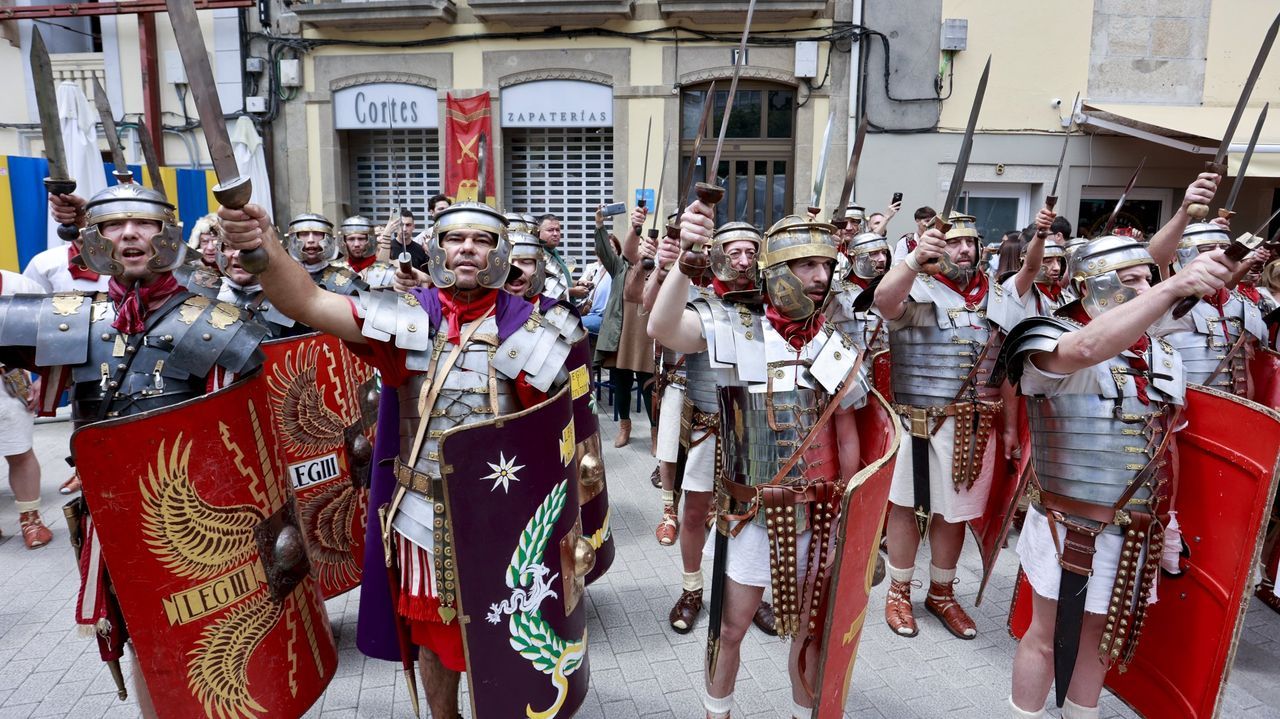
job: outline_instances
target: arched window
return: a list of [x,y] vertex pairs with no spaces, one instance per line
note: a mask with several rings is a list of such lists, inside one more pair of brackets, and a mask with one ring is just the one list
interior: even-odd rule
[[[792,186],[791,179],[794,160],[795,90],[788,86],[769,82],[740,80],[735,97],[719,165],[715,173],[716,183],[726,188],[725,200],[717,207],[717,222],[746,221],[764,229],[791,211]],[[681,172],[685,172],[692,154],[698,120],[708,96],[709,83],[684,87],[681,105]],[[713,107],[700,150],[694,181],[704,181],[706,165],[712,161],[728,94],[727,82],[717,83]]]

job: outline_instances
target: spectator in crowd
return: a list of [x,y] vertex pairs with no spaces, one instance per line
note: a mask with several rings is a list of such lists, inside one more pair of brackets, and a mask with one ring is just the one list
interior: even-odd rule
[[895,245],[892,260],[893,265],[903,260],[907,254],[914,250],[922,235],[932,224],[937,212],[929,206],[922,206],[915,211],[914,216],[916,227],[915,231],[903,234]]

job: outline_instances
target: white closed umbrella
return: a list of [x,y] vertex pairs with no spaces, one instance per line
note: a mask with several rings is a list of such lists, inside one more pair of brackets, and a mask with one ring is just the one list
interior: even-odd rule
[[[57,89],[57,102],[66,160],[66,168],[69,176],[77,181],[75,193],[87,200],[107,187],[106,171],[97,143],[96,118],[81,87],[71,81],[63,81]],[[63,242],[56,234],[58,223],[54,221],[50,210],[47,237],[47,247],[52,248],[63,246]]]
[[230,137],[237,166],[241,176],[248,176],[251,180],[252,190],[250,202],[261,206],[270,218],[274,217],[269,181],[267,173],[265,156],[262,141],[252,121],[248,117],[241,115],[236,121],[230,131]]

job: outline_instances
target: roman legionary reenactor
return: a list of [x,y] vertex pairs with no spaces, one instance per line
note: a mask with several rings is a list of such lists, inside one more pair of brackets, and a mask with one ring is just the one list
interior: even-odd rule
[[841,248],[848,260],[848,273],[837,280],[835,300],[828,311],[831,319],[841,331],[874,354],[888,348],[887,333],[881,317],[871,308],[863,309],[859,299],[872,281],[881,276],[887,271],[891,253],[887,238],[871,231],[857,235]]
[[256,276],[245,270],[240,261],[239,252],[224,246],[220,241],[219,262],[222,277],[217,299],[234,305],[250,313],[251,318],[268,329],[268,338],[273,339],[297,336],[314,331],[284,314],[269,301]]
[[323,216],[315,213],[304,213],[296,216],[290,221],[285,242],[289,255],[306,269],[315,284],[325,290],[348,296],[367,287],[355,272],[337,262],[341,254],[338,238],[334,234],[334,224]]
[[394,283],[395,266],[393,257],[386,261],[379,261],[375,239],[375,227],[372,221],[362,215],[355,215],[344,219],[338,229],[338,236],[341,242],[343,258],[339,264],[354,273],[371,288],[379,289],[391,287]]
[[1008,288],[992,282],[977,264],[977,233],[971,217],[953,213],[945,236],[936,229],[925,232],[914,250],[890,269],[876,289],[875,305],[888,324],[894,408],[910,438],[901,445],[896,464],[887,523],[888,569],[891,581],[885,608],[885,620],[898,635],[910,637],[918,633],[910,595],[917,551],[922,538],[931,542],[930,584],[925,605],[956,638],[973,639],[977,626],[954,597],[955,570],[963,544],[965,522],[979,518],[984,513],[994,474],[997,431],[1002,408],[999,392],[985,383],[999,348],[1001,331],[1011,328],[1018,318],[1017,303]]
[[[253,532],[263,513],[282,506],[289,490],[283,476],[258,477],[255,490],[278,500],[257,508],[246,491],[233,511],[202,495],[199,480],[232,465],[211,461],[200,453],[172,457],[173,466],[153,468],[152,474],[127,466],[133,457],[156,457],[156,448],[184,439],[184,420],[173,414],[167,429],[132,430],[136,423],[224,386],[261,365],[260,343],[268,332],[236,307],[185,291],[171,273],[182,263],[184,249],[172,206],[155,190],[136,184],[118,184],[85,201],[74,195],[49,196],[57,220],[81,228],[82,258],[88,269],[110,279],[107,293],[61,292],[46,296],[6,297],[0,306],[2,361],[6,367],[24,367],[43,375],[39,412],[51,416],[63,391],[69,389],[76,432],[71,441],[86,495],[66,508],[83,581],[75,620],[94,629],[102,658],[110,663],[122,697],[126,694],[118,663],[131,637],[139,658],[133,675],[143,711],[188,717],[204,696],[225,714],[246,713],[260,703],[283,717],[305,699],[300,715],[332,676],[333,663],[318,667],[321,682],[310,681],[284,704],[268,699],[255,671],[232,686],[218,683],[221,699],[207,698],[211,686],[194,656],[201,633],[226,630],[224,607],[208,606],[191,616],[191,603],[167,617],[160,601],[179,601],[167,593],[194,577],[196,584],[229,581],[223,570],[249,571],[259,555]],[[282,584],[284,603],[263,604],[264,618],[280,610],[301,621]],[[316,638],[317,666],[324,651],[337,662],[328,631]],[[279,634],[254,622],[250,642],[272,642]],[[226,415],[228,442],[248,428]],[[230,498],[241,490],[240,478],[221,477]],[[211,633],[205,637],[234,655],[241,642],[225,644]],[[216,429],[218,417],[205,414],[198,424]],[[150,539],[120,537],[142,527]],[[252,433],[243,449],[257,457]],[[304,582],[298,590],[310,598],[313,586]],[[301,553],[301,544],[281,545],[284,550]],[[108,565],[125,586],[112,585]],[[234,597],[258,602],[262,593]],[[185,436],[199,434],[192,422]],[[80,440],[92,428],[93,440]],[[215,438],[222,456],[230,455]],[[269,437],[257,446],[266,451]]]
[[[362,594],[362,622],[372,620],[399,651],[410,677],[413,658],[420,660],[432,716],[456,717],[460,672],[467,671],[474,717],[510,716],[530,710],[572,714],[586,693],[587,670],[581,578],[592,568],[593,552],[579,525],[579,483],[571,391],[580,381],[566,370],[565,359],[583,331],[577,317],[558,305],[544,314],[530,302],[501,290],[510,277],[510,251],[505,217],[486,205],[460,202],[439,213],[428,243],[431,287],[403,293],[375,289],[350,298],[325,291],[287,260],[261,207],[220,211],[229,243],[240,250],[266,248],[269,262],[259,281],[276,305],[299,321],[343,339],[353,351],[380,371],[384,386],[397,389],[398,413],[383,395],[377,438],[400,437],[392,468],[396,486],[390,496],[379,494],[376,472],[371,500],[390,577],[390,594]],[[366,558],[364,588],[377,583],[381,569]]]
[[[1259,307],[1236,291],[1224,287],[1199,302],[1181,318],[1165,317],[1151,331],[1161,336],[1179,352],[1186,371],[1188,383],[1213,387],[1246,398],[1252,398],[1252,381],[1249,374],[1249,360],[1260,344],[1265,346],[1268,335]],[[1232,242],[1224,228],[1215,223],[1195,223],[1188,225],[1177,248],[1172,265],[1175,275],[1189,265],[1199,255],[1226,248]],[[1231,285],[1247,270],[1248,265],[1242,263]]]
[[1047,238],[1034,237],[1021,254],[1021,263],[1025,268],[1031,260],[1031,266],[1036,267],[1033,254],[1038,246],[1040,250],[1040,260],[1029,287],[1022,292],[1022,281],[1014,288],[1027,316],[1046,316],[1052,314],[1071,299],[1065,291],[1062,282],[1066,276],[1067,266],[1066,248],[1058,238],[1068,236],[1072,230],[1070,224],[1065,218],[1055,217]]
[[[685,458],[678,468],[681,514],[676,513],[674,492],[669,503],[664,495],[664,521],[660,528],[677,522],[683,573],[681,593],[669,614],[669,623],[677,633],[690,632],[704,605],[704,582],[702,560],[708,529],[707,520],[714,510],[713,504],[716,461],[720,447],[717,372],[713,370],[708,353],[704,351],[679,355],[680,373],[671,372],[669,392],[681,401],[674,407],[665,407],[659,421],[666,422],[671,414],[680,429],[678,440]],[[708,267],[705,273],[688,266],[681,268],[686,274],[711,275],[709,289],[689,282],[690,302],[713,301],[734,306],[740,303],[749,304],[757,314],[761,307],[756,259],[762,239],[759,231],[749,223],[733,222],[721,226],[715,233],[708,251]],[[764,632],[773,633],[773,609],[767,602],[761,602],[753,620]],[[659,282],[665,280],[666,269],[657,269]]]
[[[779,635],[797,642],[790,661],[795,717],[810,717],[815,696],[807,690],[816,686],[820,635],[829,586],[825,586],[834,536],[846,516],[837,514],[846,483],[863,466],[854,408],[866,403],[868,389],[856,346],[823,319],[820,309],[828,299],[837,251],[832,226],[788,215],[767,232],[759,261],[767,302],[755,306],[715,298],[696,300],[687,306],[689,278],[678,264],[662,285],[649,322],[649,332],[664,345],[685,353],[705,352],[719,388],[720,506],[709,627],[707,693],[703,702],[709,718],[727,717],[732,707],[741,641],[755,614],[766,586],[771,586]],[[715,208],[698,200],[683,213],[680,238],[689,250],[680,261],[701,270],[707,261],[699,249],[713,242]],[[863,537],[848,551],[860,553],[864,572],[874,536]],[[679,252],[666,242],[657,263],[673,265]],[[877,524],[880,508],[868,525]]]
[[[1077,249],[1071,282],[1081,299],[1060,309],[1054,316],[1030,318],[1016,326],[1001,351],[994,381],[1006,374],[1026,398],[1034,473],[1031,505],[1016,548],[1033,593],[1031,623],[1015,656],[1010,704],[1014,717],[1043,717],[1045,697],[1056,673],[1058,703],[1067,719],[1097,718],[1099,696],[1108,667],[1131,661],[1151,603],[1159,570],[1179,572],[1180,533],[1173,501],[1180,496],[1172,453],[1187,397],[1183,356],[1148,330],[1183,297],[1217,294],[1232,275],[1234,264],[1219,252],[1186,258],[1173,278],[1152,286],[1155,264],[1147,249],[1128,237],[1106,236]],[[1193,557],[1206,571],[1221,558],[1206,545],[1204,557]],[[1190,648],[1169,661],[1185,665],[1196,653]],[[1178,606],[1180,612],[1202,606],[1198,595]],[[1223,597],[1222,610],[1234,618],[1239,612]],[[1230,590],[1229,582],[1194,581]],[[1227,507],[1214,507],[1211,516],[1224,518]],[[1257,531],[1244,531],[1253,550]],[[1176,683],[1157,682],[1162,694]],[[1185,632],[1187,642],[1204,631]],[[1138,671],[1156,671],[1149,662]],[[1176,591],[1167,601],[1179,604]]]
[[212,298],[216,298],[221,285],[222,275],[218,257],[221,245],[220,230],[216,215],[210,214],[199,218],[192,227],[188,247],[187,261],[174,270],[174,275],[185,288],[194,293]]

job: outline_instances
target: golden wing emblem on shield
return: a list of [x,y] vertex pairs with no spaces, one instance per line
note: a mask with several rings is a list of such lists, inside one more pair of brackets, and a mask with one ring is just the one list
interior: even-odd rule
[[301,523],[304,528],[313,566],[319,574],[322,583],[339,584],[345,581],[358,581],[362,569],[355,563],[352,554],[353,543],[351,527],[360,504],[356,489],[351,482],[332,482],[325,490],[302,507]]
[[[275,365],[267,378],[274,410],[282,425],[282,438],[288,450],[301,454],[318,454],[340,445],[344,440],[345,425],[340,417],[329,408],[316,381],[320,348],[319,344],[308,344],[295,353],[287,353],[284,361]],[[334,360],[329,356],[331,366]]]

